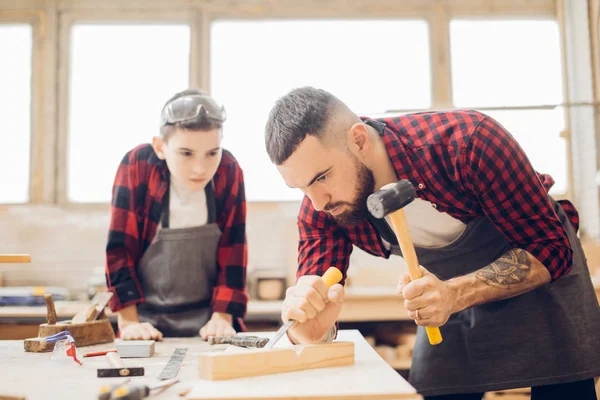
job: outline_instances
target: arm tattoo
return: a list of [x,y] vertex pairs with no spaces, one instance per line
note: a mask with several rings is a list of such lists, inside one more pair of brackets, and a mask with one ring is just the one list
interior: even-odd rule
[[527,252],[521,249],[512,249],[506,253],[497,260],[489,265],[473,273],[474,276],[490,286],[509,289],[512,285],[517,285],[527,280],[531,272],[531,267],[529,258]]

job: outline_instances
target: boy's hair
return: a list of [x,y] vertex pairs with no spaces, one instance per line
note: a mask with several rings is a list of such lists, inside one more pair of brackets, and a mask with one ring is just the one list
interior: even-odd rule
[[[223,128],[223,123],[219,121],[207,118],[201,118],[194,122],[170,124],[160,127],[160,136],[164,141],[168,141],[169,137],[178,129],[207,131],[210,130]],[[161,110],[161,114],[167,105],[173,101],[181,97],[191,95],[203,95],[208,96],[208,93],[199,89],[191,88],[177,93],[168,99]]]

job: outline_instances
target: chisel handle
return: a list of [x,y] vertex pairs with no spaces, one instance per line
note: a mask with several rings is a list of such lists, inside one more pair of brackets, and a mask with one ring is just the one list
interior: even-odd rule
[[[391,221],[404,259],[408,267],[408,269],[411,280],[414,280],[422,277],[422,273],[414,247],[410,237],[403,209],[401,208],[389,215]],[[436,345],[442,342],[442,336],[439,327],[432,327],[426,326],[426,330],[430,344],[432,345]]]

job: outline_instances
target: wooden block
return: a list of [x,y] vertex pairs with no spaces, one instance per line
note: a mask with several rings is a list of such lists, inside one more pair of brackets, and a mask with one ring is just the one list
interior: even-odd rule
[[264,349],[244,349],[245,351],[225,353],[201,353],[199,357],[199,378],[210,380],[220,380],[283,373],[293,371],[340,366],[354,364],[354,342],[334,342],[325,344],[309,345],[299,345],[286,348]]
[[32,352],[43,352],[52,351],[55,343],[50,343],[46,342],[44,338],[38,337],[34,338],[29,338],[24,340],[24,347],[25,351]]
[[118,354],[122,358],[143,358],[152,357],[155,352],[155,340],[119,340],[115,342]]

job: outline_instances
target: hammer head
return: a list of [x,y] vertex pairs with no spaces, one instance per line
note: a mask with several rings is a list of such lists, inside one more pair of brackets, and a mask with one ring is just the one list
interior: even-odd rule
[[415,199],[415,191],[413,186],[409,180],[400,180],[398,182],[386,185],[379,190],[370,195],[367,200],[367,207],[370,213],[376,218],[380,219],[393,212],[404,207],[410,203]]

